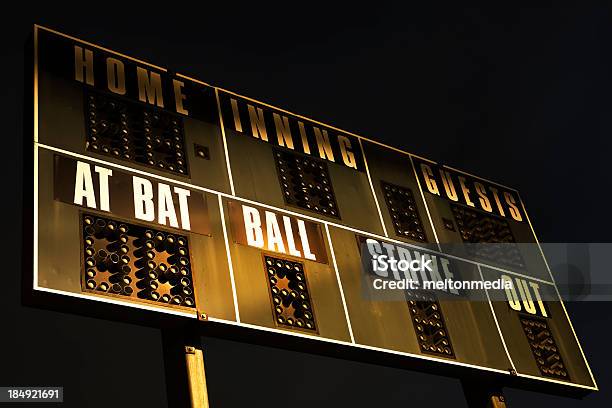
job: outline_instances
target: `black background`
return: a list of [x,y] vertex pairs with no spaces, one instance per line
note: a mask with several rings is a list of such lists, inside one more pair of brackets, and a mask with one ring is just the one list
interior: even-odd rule
[[[151,2],[136,11],[108,4],[34,7],[27,13],[4,12],[1,29],[2,155],[3,260],[0,275],[3,319],[0,331],[0,385],[64,385],[66,406],[166,406],[160,331],[148,328],[22,307],[19,298],[21,216],[21,159],[23,75],[32,71],[23,65],[23,44],[35,22],[232,90],[512,186],[521,191],[542,242],[607,242],[610,229],[608,174],[612,127],[611,13],[607,7],[536,9],[451,9],[438,3],[430,9],[350,7],[334,10],[305,3],[295,8],[286,3],[272,9],[231,3],[227,9],[191,8]],[[382,367],[210,339],[205,352],[211,406],[362,406],[465,405],[459,381]],[[505,390],[510,406],[606,407],[611,399],[610,305],[602,303],[568,304],[569,311],[602,391],[580,401],[514,390]]]

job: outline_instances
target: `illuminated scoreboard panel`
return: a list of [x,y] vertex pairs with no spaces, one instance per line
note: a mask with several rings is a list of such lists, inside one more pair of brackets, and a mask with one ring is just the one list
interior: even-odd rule
[[[34,290],[116,304],[120,307],[142,308],[189,318],[203,318],[231,329],[248,328],[250,337],[266,333],[327,343],[462,368],[476,368],[492,374],[561,383],[587,391],[597,388],[561,302],[550,301],[558,296],[517,191],[236,94],[40,27],[35,29],[34,190]],[[394,301],[378,299],[370,292],[372,278],[362,267],[363,252],[373,249],[433,258],[436,270],[466,280],[509,278],[519,290],[514,299],[487,301],[489,292],[416,294]],[[538,303],[534,287],[547,297]]]

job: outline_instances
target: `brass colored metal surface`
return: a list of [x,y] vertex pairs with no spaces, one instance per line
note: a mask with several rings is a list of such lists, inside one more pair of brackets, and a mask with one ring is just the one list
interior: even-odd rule
[[[407,300],[377,300],[372,292],[370,283],[364,280],[358,242],[354,233],[338,228],[330,228],[331,237],[333,242],[340,277],[344,291],[349,315],[356,343],[361,344],[422,355],[430,354],[422,350],[415,325]],[[445,294],[437,300],[444,320],[448,336],[452,339],[453,351],[457,361],[486,366],[502,370],[510,370],[511,364],[506,354],[488,303],[482,300],[485,294],[477,300]],[[478,279],[478,271],[474,266],[459,261],[454,267],[463,280]]]
[[[416,156],[403,151],[138,60],[44,28],[36,27],[34,83],[33,290],[82,301],[100,300],[117,308],[117,316],[130,309],[142,309],[191,320],[214,335],[222,333],[277,346],[272,337],[311,353],[327,347],[369,360],[373,354],[390,363],[434,367],[452,375],[477,371],[500,378],[571,388],[584,392],[598,389],[556,289],[522,202],[516,190]],[[384,251],[429,257],[449,268],[454,279],[475,281],[505,278],[524,287],[537,287],[553,301],[501,300],[491,291],[452,292],[435,290],[433,299],[381,299],[371,284],[376,277],[365,266],[368,239]],[[187,351],[193,406],[207,406],[202,350],[194,348]],[[162,248],[170,239],[184,239],[190,279],[187,285],[164,275],[181,257]],[[127,241],[113,233],[111,238],[94,230],[100,219],[114,228],[127,227]],[[493,406],[504,406],[504,401],[491,399]],[[131,257],[121,270],[122,255]]]
[[[81,211],[79,207],[54,200],[53,171],[40,171],[39,176],[39,217],[38,230],[39,240],[47,243],[40,246],[38,256],[38,274],[40,286],[75,293],[81,293],[81,274],[83,270],[84,260],[82,253],[84,249],[81,242]],[[211,317],[230,320],[236,319],[232,300],[232,292],[226,253],[223,241],[212,237],[222,237],[223,233],[217,200],[213,197],[207,197],[211,236],[185,232],[181,230],[162,228],[156,225],[148,225],[149,230],[158,230],[176,236],[187,236],[190,246],[190,253],[194,285],[194,297],[199,308],[206,310]],[[42,151],[38,154],[40,168],[53,169],[54,152]],[[134,224],[134,222],[114,215],[113,219],[126,224]],[[143,299],[131,297],[130,302],[151,303]],[[107,213],[89,210],[91,214],[107,217]],[[101,296],[100,291],[88,292],[95,296]],[[154,302],[159,307],[170,307],[160,302]],[[122,295],[114,298],[123,299]],[[145,224],[135,223],[141,227]]]
[[420,197],[420,190],[412,168],[410,157],[406,154],[401,154],[396,152],[390,153],[389,149],[370,142],[363,142],[364,153],[368,160],[368,166],[372,179],[374,192],[378,198],[381,208],[381,214],[390,237],[403,241],[416,243],[423,242],[424,240],[402,234],[397,233],[392,216],[388,209],[386,202],[386,195],[383,187],[384,183],[392,184],[406,189],[412,192],[415,197],[414,206],[421,222],[425,237],[426,242],[435,243],[435,235],[427,215],[428,213],[424,202]]
[[506,408],[507,406],[506,402],[504,397],[500,395],[493,395],[490,397],[490,401],[489,408]]
[[[523,209],[518,203],[518,195],[516,191],[487,182],[441,166],[414,159],[415,169],[421,181],[425,199],[442,250],[459,257],[487,263],[523,274],[527,271],[533,277],[549,281],[551,276],[536,243],[535,238]],[[483,246],[463,245],[466,241],[470,243],[477,242],[494,244],[503,241],[503,245],[486,245],[485,248],[511,250],[513,253],[511,259],[494,259],[490,256],[485,262],[480,254],[469,253],[475,248],[481,248]],[[477,240],[468,226],[454,225],[462,221],[466,214],[478,214],[477,219],[489,220],[489,231],[479,235]],[[500,234],[503,230],[503,235],[491,236],[491,222],[500,227],[493,228]],[[513,242],[531,245],[518,245],[519,253],[511,249]],[[512,215],[522,220],[517,221]]]
[[375,204],[366,174],[342,165],[328,162],[329,178],[334,190],[338,212],[342,218],[338,220],[337,216],[327,216],[285,203],[283,188],[279,182],[272,146],[253,138],[249,138],[226,129],[231,167],[237,195],[251,200],[307,215],[312,216],[380,234],[382,234],[382,229]]
[[209,404],[203,353],[202,349],[191,346],[187,346],[185,349],[185,355],[191,404],[191,408],[208,408]]
[[[535,376],[543,376],[537,361],[537,356],[534,356],[532,342],[526,335],[522,321],[527,316],[540,322],[545,321],[550,337],[553,338],[560,358],[564,363],[568,378],[575,383],[587,385],[592,384],[588,366],[581,356],[578,342],[572,334],[569,320],[565,317],[565,313],[559,301],[543,301],[547,317],[539,320],[536,315],[531,315],[524,310],[518,311],[512,309],[507,302],[495,301],[491,303],[509,352],[516,367],[517,372]],[[526,278],[513,278],[522,280],[526,283],[538,284],[542,299],[555,299],[557,296],[553,285],[540,282],[531,281]],[[487,268],[481,268],[485,279],[495,279],[500,276],[501,272]],[[520,303],[523,307],[528,301],[521,298]]]
[[[237,301],[242,322],[270,328],[279,328],[285,330],[293,330],[284,325],[278,326],[270,298],[270,291],[267,272],[261,255],[275,258],[279,256],[256,248],[235,243],[230,243],[230,252],[232,261],[237,294]],[[317,262],[284,256],[283,259],[303,262],[303,269],[308,285],[309,294],[312,300],[311,305],[316,321],[319,336],[337,340],[350,341],[347,323],[333,266]],[[229,211],[226,211],[226,223],[230,224]],[[229,201],[224,201],[224,205],[228,205]],[[329,251],[328,244],[324,250]]]
[[[166,114],[181,120],[184,139],[186,170],[189,176],[157,167],[158,163],[153,166],[114,156],[111,147],[110,155],[103,152],[97,153],[88,149],[88,128],[85,122],[89,114],[86,102],[86,92],[91,93],[94,89],[74,80],[74,42],[41,30],[38,39],[40,53],[38,75],[38,110],[39,142],[48,145],[122,165],[128,165],[136,169],[224,192],[230,192],[229,179],[227,172],[222,138],[216,110],[216,103],[213,88],[191,81],[183,81],[191,100],[191,109],[187,115],[177,112],[173,103],[164,105],[168,109],[162,110],[158,105],[142,104],[137,95],[131,95],[130,91],[137,88],[136,84],[128,82],[130,73],[136,70],[137,64],[130,60],[123,60],[105,50],[99,50],[93,47],[82,47],[91,50],[94,54],[94,65],[104,69],[101,73],[94,67],[95,94],[103,94],[110,98],[134,106],[140,106],[143,112]],[[127,93],[123,95],[109,92],[104,76],[107,57],[114,57],[123,61],[126,72],[126,85]],[[210,155],[210,160],[197,159],[194,144],[207,147]],[[162,78],[166,78],[168,74],[151,67],[151,72],[159,73]],[[165,96],[169,98],[172,94],[166,90]],[[157,151],[164,147],[151,146]],[[146,154],[143,145],[142,155]],[[66,65],[68,58],[72,62]],[[136,147],[130,141],[130,147]]]

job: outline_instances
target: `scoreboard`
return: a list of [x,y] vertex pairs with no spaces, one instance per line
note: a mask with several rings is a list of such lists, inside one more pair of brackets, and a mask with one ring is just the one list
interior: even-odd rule
[[[505,384],[579,396],[598,389],[536,238],[522,200],[516,190],[238,94],[40,26],[33,27],[33,127],[26,137],[27,189],[32,206],[29,242],[32,269],[24,271],[25,292],[45,307],[59,301],[71,310],[93,314],[102,304],[118,319],[138,312],[197,323],[214,334],[234,335],[249,341],[461,377],[474,372]],[[368,256],[384,255],[391,259],[426,259],[431,266],[431,278],[510,282],[505,290],[474,289],[467,292],[450,289],[421,292],[402,291],[400,298],[380,299],[370,285],[377,275],[368,269]]]

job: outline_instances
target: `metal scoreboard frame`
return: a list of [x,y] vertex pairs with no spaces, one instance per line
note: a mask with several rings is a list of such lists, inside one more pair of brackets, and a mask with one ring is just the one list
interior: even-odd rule
[[[23,297],[26,304],[171,329],[188,325],[202,334],[456,377],[481,379],[503,385],[580,397],[598,389],[519,194],[511,188],[340,129],[37,25],[34,26],[31,58],[33,103],[24,140],[24,215],[24,252]],[[375,303],[363,298],[358,270],[360,244],[368,240],[407,251],[423,251],[481,279],[500,273],[545,287],[559,299],[531,316],[492,299],[476,304],[430,300],[442,316],[426,318],[448,331],[437,349],[419,343],[417,326],[423,312],[405,302]],[[487,222],[519,242],[534,242],[538,254],[512,253],[508,264],[502,265],[456,248],[446,249],[445,242],[463,243],[480,233],[460,227],[470,217]],[[526,338],[544,336],[555,352],[546,355],[554,364],[536,362],[541,351]],[[303,181],[302,187],[284,176],[291,173]]]

